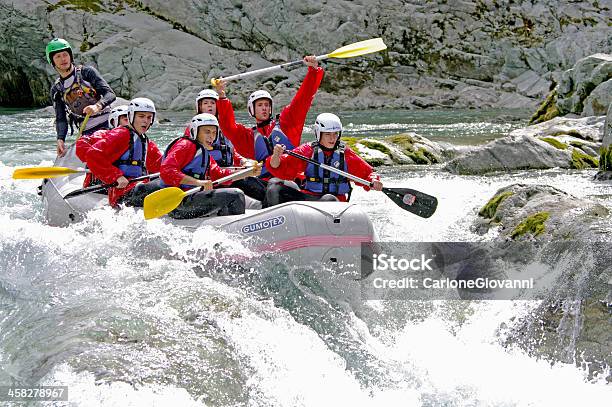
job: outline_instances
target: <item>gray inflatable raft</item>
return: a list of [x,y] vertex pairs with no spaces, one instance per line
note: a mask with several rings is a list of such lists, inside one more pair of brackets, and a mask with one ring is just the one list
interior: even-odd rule
[[[264,209],[249,209],[242,215],[199,218],[186,220],[178,220],[167,217],[161,218],[165,222],[193,230],[206,226],[214,226],[230,233],[238,235],[245,240],[253,251],[264,253],[276,252],[289,253],[292,259],[302,262],[320,261],[333,266],[359,263],[361,244],[376,241],[374,229],[367,215],[355,204],[339,202],[305,202],[301,201],[283,204]],[[45,220],[52,226],[66,226],[83,220],[88,212],[108,205],[107,195],[95,193],[84,194],[63,200],[66,194],[82,188],[84,175],[80,174],[73,174],[68,176],[46,180],[43,186],[42,193]],[[56,159],[55,166],[75,168],[84,167],[83,163],[74,155],[74,146],[67,151],[66,156]],[[257,207],[258,200],[247,203],[247,208]]]

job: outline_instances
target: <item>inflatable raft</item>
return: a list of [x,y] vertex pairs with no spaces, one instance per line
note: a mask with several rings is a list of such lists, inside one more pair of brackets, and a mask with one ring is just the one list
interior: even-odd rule
[[[184,220],[173,219],[166,216],[161,219],[165,222],[193,230],[206,226],[213,226],[242,237],[254,251],[263,253],[276,252],[290,253],[293,259],[301,262],[320,261],[330,265],[347,264],[357,264],[360,260],[360,250],[362,243],[368,243],[377,240],[371,222],[364,212],[355,204],[339,202],[292,202],[264,209],[248,209],[244,215],[208,217]],[[52,226],[66,226],[83,220],[88,212],[108,205],[107,196],[99,193],[88,193],[66,199],[62,198],[71,192],[82,188],[84,174],[73,174],[64,177],[48,179],[42,185],[42,195],[45,220]],[[65,156],[57,159],[54,166],[77,168],[85,166],[75,155],[73,146]],[[247,203],[247,208],[255,208],[258,201]]]

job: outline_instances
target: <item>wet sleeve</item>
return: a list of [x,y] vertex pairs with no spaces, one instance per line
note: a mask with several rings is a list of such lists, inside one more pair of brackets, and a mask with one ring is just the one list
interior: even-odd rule
[[217,100],[217,109],[220,126],[222,132],[232,143],[238,153],[249,159],[254,159],[254,138],[252,130],[243,125],[236,122],[233,108],[228,98]]
[[123,176],[123,172],[113,164],[129,147],[129,139],[130,135],[128,130],[123,128],[118,128],[108,132],[104,138],[96,142],[89,150],[86,156],[87,164],[96,177],[100,179],[106,184],[113,184],[119,177]]
[[181,140],[181,141],[176,142],[161,163],[160,171],[160,175],[163,182],[169,185],[178,187],[185,175],[182,170],[191,160],[195,154],[195,146],[190,142]]
[[160,171],[160,169],[162,158],[162,154],[155,142],[149,141],[148,144],[148,148],[146,160],[146,163],[145,163],[148,173],[156,173]]
[[[232,174],[235,171],[220,167],[212,157],[210,157],[209,167],[209,171],[210,179],[213,181]],[[222,184],[225,185],[229,185],[234,181],[227,181]]]
[[[347,164],[348,172],[351,174],[368,181],[372,181],[379,178],[379,176],[373,172],[373,168],[364,160],[360,157],[352,150],[350,148],[346,148],[345,153],[345,159]],[[370,187],[357,183],[355,184],[362,187],[366,190],[370,190]]]
[[61,98],[61,94],[57,91],[54,84],[51,89],[51,100],[54,108],[55,114],[55,125],[56,129],[57,139],[61,140],[65,140],[68,130],[68,126],[67,115],[65,105]]
[[[280,158],[280,165],[276,168],[272,168],[270,165],[271,156],[266,159],[266,168],[273,176],[287,180],[294,180],[298,175],[306,170],[307,162],[283,153]],[[311,158],[313,150],[310,144],[303,144],[290,151]]]
[[100,97],[99,102],[102,106],[103,109],[108,106],[116,99],[116,95],[108,84],[100,74],[94,67],[90,66],[84,66],[82,72],[83,78],[90,83],[96,91],[99,97]]
[[299,89],[289,105],[285,107],[281,113],[279,121],[280,121],[281,129],[287,136],[294,146],[298,146],[301,141],[301,137],[307,114],[312,104],[315,95],[319,87],[324,75],[324,70],[320,67],[314,68],[308,66],[308,71]]

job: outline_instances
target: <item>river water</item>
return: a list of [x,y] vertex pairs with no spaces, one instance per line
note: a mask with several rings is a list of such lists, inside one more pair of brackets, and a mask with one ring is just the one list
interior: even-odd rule
[[[551,364],[500,345],[499,327],[510,324],[536,307],[536,301],[433,301],[427,302],[367,301],[339,296],[328,287],[343,285],[343,278],[314,265],[292,266],[281,256],[269,256],[251,265],[254,271],[246,274],[241,267],[208,263],[211,251],[233,254],[249,251],[238,238],[207,228],[194,233],[159,222],[146,223],[140,214],[130,209],[116,213],[109,209],[95,211],[83,222],[67,228],[49,227],[42,222],[42,205],[35,191],[38,181],[17,181],[10,179],[15,166],[50,165],[54,157],[53,120],[34,111],[0,111],[0,384],[52,384],[69,386],[69,405],[278,406],[551,406],[598,405],[610,400],[611,392],[603,379],[588,380],[585,371],[572,364]],[[606,185],[592,182],[593,171],[547,170],[487,176],[456,177],[441,171],[439,167],[405,166],[379,169],[385,185],[415,188],[439,198],[438,212],[430,219],[419,218],[401,210],[380,193],[355,190],[352,199],[362,205],[383,241],[473,241],[494,239],[495,232],[480,237],[469,230],[479,208],[501,187],[515,182],[551,185],[579,197],[591,197],[612,209]],[[475,111],[377,111],[367,115],[362,112],[341,112],[347,135],[383,136],[411,130],[431,139],[462,144],[479,144],[525,125],[527,116],[523,112]],[[154,126],[149,136],[163,146],[181,133],[190,114],[163,112],[159,115],[171,121]]]

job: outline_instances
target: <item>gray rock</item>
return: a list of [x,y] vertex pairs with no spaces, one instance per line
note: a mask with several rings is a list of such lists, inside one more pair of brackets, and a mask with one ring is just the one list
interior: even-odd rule
[[535,137],[537,136],[541,137],[556,136],[566,134],[570,134],[585,140],[595,142],[601,142],[603,138],[603,133],[605,116],[592,116],[581,118],[557,117],[548,121],[512,131],[509,135],[523,135]]
[[[39,106],[48,103],[48,88],[55,75],[43,58],[44,44],[54,36],[64,37],[73,43],[77,60],[95,64],[120,96],[130,98],[137,94],[151,97],[161,108],[190,109],[197,90],[209,86],[210,77],[225,76],[300,58],[307,53],[321,54],[355,41],[383,35],[389,51],[351,59],[329,61],[319,98],[315,98],[315,110],[324,99],[326,107],[357,108],[391,107],[396,108],[436,107],[440,105],[460,107],[514,107],[522,100],[527,107],[538,101],[551,80],[586,55],[612,52],[608,9],[587,1],[562,0],[557,2],[521,0],[509,7],[500,7],[499,2],[456,2],[449,4],[389,1],[376,3],[341,0],[335,2],[260,0],[246,2],[231,0],[209,2],[146,0],[135,2],[48,2],[41,0],[0,3],[0,18],[5,22],[4,41],[0,46],[0,65],[5,73],[1,79],[0,103],[15,103],[7,95],[17,89],[26,89],[19,103]],[[280,103],[288,103],[304,75],[304,68],[235,82],[229,86],[231,100],[241,109],[249,92],[264,86],[269,87]],[[430,78],[458,82],[456,86],[434,81]],[[500,87],[517,78],[522,78],[511,86]]]
[[599,115],[603,115],[607,112],[607,107],[612,104],[612,79],[611,79],[598,85],[589,95],[584,102],[584,108],[582,114],[588,116]]
[[555,115],[564,115],[570,113],[580,114],[584,116],[597,115],[603,115],[612,100],[610,93],[612,86],[612,54],[603,54],[599,53],[580,59],[571,69],[567,70],[558,76],[558,84],[532,119],[532,123],[546,120]]
[[[610,382],[612,378],[609,371],[609,356],[612,352],[612,340],[609,328],[610,316],[610,263],[612,259],[609,240],[610,230],[610,213],[607,208],[589,199],[580,199],[558,189],[544,185],[527,185],[515,184],[500,189],[480,211],[478,220],[472,225],[476,232],[485,233],[492,228],[498,229],[500,238],[507,242],[498,244],[498,251],[505,258],[522,259],[515,264],[528,266],[534,263],[552,265],[543,278],[537,278],[541,289],[545,292],[537,309],[513,324],[503,335],[505,345],[518,345],[534,356],[576,365],[587,368],[590,377],[601,375]],[[520,278],[526,267],[520,267],[519,271],[514,273],[514,277]],[[517,243],[509,244],[511,240],[528,242],[533,240],[532,244]]]
[[471,148],[445,165],[444,169],[454,174],[481,174],[497,171],[508,171],[524,169],[567,168],[587,168],[597,166],[598,153],[602,138],[604,123],[604,117],[593,116],[579,119],[558,117],[546,122],[513,131],[507,136],[493,141],[485,145]]
[[[488,203],[479,211],[480,217],[474,222],[474,230],[483,234],[488,232],[492,228],[498,228],[502,239],[525,240],[537,239],[547,241],[560,240],[580,240],[590,235],[596,241],[594,236],[604,233],[600,228],[602,220],[608,217],[610,213],[607,208],[593,201],[577,198],[549,185],[531,185],[515,184],[499,189]],[[538,213],[548,214],[541,218],[541,222],[534,220],[535,224],[542,224],[543,228],[518,227],[522,224],[526,225],[525,220]]]
[[481,174],[498,171],[509,171],[521,169],[539,169],[559,167],[566,168],[571,168],[571,153],[566,150],[560,150],[537,138],[523,135],[515,135],[499,139],[482,146],[474,148],[447,163],[443,168],[451,173],[464,175]]

